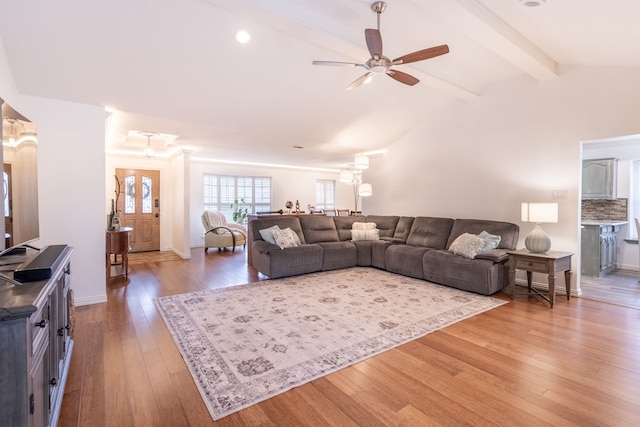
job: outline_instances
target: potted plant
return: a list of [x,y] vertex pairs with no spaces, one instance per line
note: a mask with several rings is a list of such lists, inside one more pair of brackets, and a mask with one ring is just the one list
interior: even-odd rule
[[248,214],[248,208],[240,208],[240,204],[244,204],[245,200],[242,198],[240,199],[235,199],[233,203],[231,204],[233,221],[240,223],[244,223]]

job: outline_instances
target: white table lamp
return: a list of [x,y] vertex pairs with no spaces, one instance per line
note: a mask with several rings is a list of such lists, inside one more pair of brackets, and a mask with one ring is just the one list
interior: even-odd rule
[[523,222],[532,222],[537,223],[525,240],[525,246],[531,253],[545,253],[550,249],[551,245],[550,239],[541,227],[541,223],[558,223],[558,203],[539,203],[522,203],[521,210],[521,218]]

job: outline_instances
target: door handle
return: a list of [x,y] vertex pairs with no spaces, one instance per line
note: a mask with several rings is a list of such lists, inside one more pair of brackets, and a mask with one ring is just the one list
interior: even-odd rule
[[155,216],[157,219],[159,217],[159,213],[156,213]]

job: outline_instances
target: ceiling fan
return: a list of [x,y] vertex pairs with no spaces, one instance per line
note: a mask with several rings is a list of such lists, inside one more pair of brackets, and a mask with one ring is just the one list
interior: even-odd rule
[[380,31],[380,16],[387,6],[387,3],[383,1],[377,1],[371,4],[371,8],[377,15],[377,29],[365,29],[365,39],[371,58],[362,64],[358,63],[331,61],[313,61],[313,65],[321,65],[338,66],[345,65],[350,66],[363,67],[367,72],[349,85],[346,90],[353,90],[371,79],[373,74],[379,74],[384,73],[396,80],[402,83],[412,86],[418,83],[419,79],[406,73],[393,69],[392,66],[425,60],[448,53],[449,49],[447,45],[442,45],[433,47],[410,53],[392,60],[382,54],[382,39]]

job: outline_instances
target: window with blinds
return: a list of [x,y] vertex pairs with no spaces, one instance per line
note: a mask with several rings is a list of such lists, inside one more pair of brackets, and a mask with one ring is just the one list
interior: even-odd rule
[[222,212],[225,216],[228,222],[233,222],[233,204],[235,200],[238,200],[240,210],[247,208],[249,213],[271,211],[271,177],[236,176],[204,174],[204,206],[205,210],[214,210]]
[[335,180],[327,180],[317,179],[316,182],[316,203],[315,207],[317,210],[322,209],[326,211],[335,209]]

